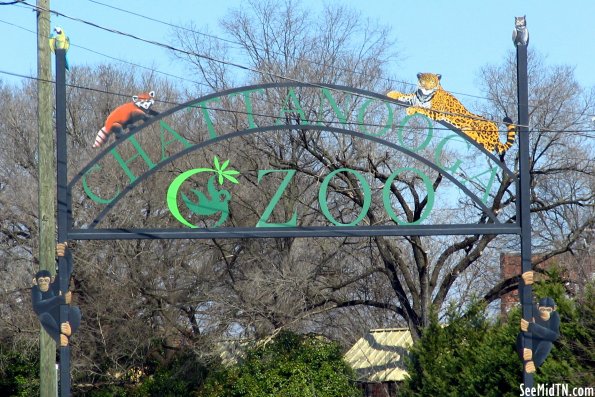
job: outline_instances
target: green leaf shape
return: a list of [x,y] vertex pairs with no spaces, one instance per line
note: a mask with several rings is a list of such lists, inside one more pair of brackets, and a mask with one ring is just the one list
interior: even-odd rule
[[218,179],[218,183],[222,186],[226,179],[235,184],[239,184],[239,181],[232,175],[240,175],[239,171],[232,169],[226,169],[229,165],[230,161],[229,159],[225,161],[221,164],[219,158],[216,156],[214,156],[213,164],[215,169],[213,171],[217,173]]

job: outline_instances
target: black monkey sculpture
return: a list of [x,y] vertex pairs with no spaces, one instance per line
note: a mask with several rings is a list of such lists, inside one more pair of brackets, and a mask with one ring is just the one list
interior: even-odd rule
[[[527,373],[531,373],[535,372],[536,368],[541,366],[547,357],[551,350],[554,342],[559,338],[560,319],[559,314],[556,310],[556,302],[550,297],[540,299],[537,309],[539,316],[533,319],[531,322],[521,319],[521,332],[518,336],[517,341],[517,349],[520,357],[526,362],[525,369]],[[525,348],[523,342],[523,337],[530,336],[532,343],[532,349]]]
[[[40,270],[35,275],[31,292],[33,308],[39,319],[41,324],[48,334],[61,346],[68,346],[69,338],[78,328],[81,320],[81,313],[78,307],[74,306],[69,306],[68,321],[60,324],[60,305],[70,305],[72,298],[72,294],[69,290],[66,294],[62,295],[59,289],[59,284],[48,270]],[[65,256],[66,246],[65,242],[57,245],[57,256]],[[70,275],[72,269],[68,269],[68,275]],[[68,259],[69,267],[71,267],[71,261]]]

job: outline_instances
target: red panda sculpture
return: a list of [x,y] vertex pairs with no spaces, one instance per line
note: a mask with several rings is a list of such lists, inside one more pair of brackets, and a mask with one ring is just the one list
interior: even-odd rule
[[129,126],[140,120],[146,121],[150,116],[154,116],[160,113],[150,108],[154,103],[155,91],[148,92],[133,96],[132,101],[124,104],[113,110],[108,116],[103,127],[98,132],[93,147],[97,148],[101,146],[108,140],[109,136],[113,131],[118,139]]

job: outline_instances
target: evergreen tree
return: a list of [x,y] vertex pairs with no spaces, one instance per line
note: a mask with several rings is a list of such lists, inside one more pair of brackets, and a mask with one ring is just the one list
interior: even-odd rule
[[[425,396],[434,395],[458,397],[473,396],[518,396],[522,379],[522,364],[515,349],[515,341],[519,332],[520,312],[517,308],[511,312],[507,321],[491,322],[484,304],[476,303],[462,316],[450,309],[447,314],[445,327],[439,323],[436,314],[420,340],[413,346],[408,362],[408,371],[410,375],[402,390],[403,396]],[[554,271],[548,274],[547,281],[536,283],[534,289],[536,300],[548,296],[556,301],[561,320],[560,336],[545,362],[535,373],[535,384],[565,383],[571,387],[584,387],[595,383],[594,363],[595,359],[595,304],[593,284],[588,285],[582,297],[573,299],[569,298],[561,278]]]
[[240,363],[211,375],[199,396],[204,397],[242,397],[246,396],[297,397],[356,397],[360,394],[353,384],[353,372],[343,360],[340,345],[315,336],[304,336],[284,332],[268,343],[247,351],[245,357]]

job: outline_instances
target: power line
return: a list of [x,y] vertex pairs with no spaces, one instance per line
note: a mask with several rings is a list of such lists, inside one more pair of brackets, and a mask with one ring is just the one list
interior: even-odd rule
[[[269,75],[278,78],[302,84],[304,83],[296,79],[286,77],[269,72],[265,72],[246,66],[235,63],[220,60],[174,47],[170,45],[151,40],[147,40],[131,34],[108,28],[99,25],[92,22],[86,21],[79,18],[71,17],[56,11],[49,10],[51,13],[89,25],[112,33],[121,35],[135,39],[144,42],[172,50],[199,57],[209,60],[248,70],[256,73]],[[86,50],[97,53],[112,59],[127,63],[159,73],[161,73],[186,80],[178,76],[172,75],[139,65],[116,58],[85,48]],[[499,122],[493,121],[476,115],[460,114],[436,111],[438,113],[447,114],[485,121],[490,121],[499,124]],[[22,3],[27,6],[36,9],[42,8],[27,3],[23,0]],[[3,22],[20,28],[29,31],[28,29],[3,21]],[[309,83],[311,86],[322,87],[321,85]],[[402,103],[394,102],[400,106],[404,106]],[[355,94],[359,96],[366,97],[365,95]],[[342,91],[339,88],[334,90]],[[592,130],[586,130],[587,132]],[[136,15],[141,15],[134,13]],[[200,84],[202,83],[194,82]]]
[[[112,9],[154,22],[162,24],[176,29],[180,29],[198,35],[239,46],[239,49],[243,47],[242,43],[211,34],[206,33],[182,26],[170,23],[154,18],[135,12],[107,4],[97,0],[87,0],[87,1]],[[297,61],[305,61],[320,66],[324,66],[323,64],[310,59],[294,57],[290,55],[282,54],[273,50],[267,49],[267,50],[274,54],[286,56]],[[451,93],[492,102],[493,100],[489,98],[481,96],[453,91],[447,91]],[[397,83],[415,87],[417,87],[417,83],[410,83],[408,82],[381,77],[379,78],[391,83]],[[349,72],[360,75],[365,75],[365,73],[354,70],[333,66],[328,66],[332,69]],[[261,47],[255,46],[261,50],[265,50]],[[577,115],[581,113],[573,113]]]
[[[242,43],[239,42],[203,32],[182,26],[170,23],[125,9],[106,4],[96,0],[87,0],[87,1],[112,9],[148,20],[162,24],[173,28],[182,30],[209,38],[235,45],[239,48],[243,47]],[[267,50],[272,53],[278,55],[286,56],[296,61],[305,61],[320,66],[325,66],[324,64],[310,59],[295,57],[290,55],[282,54],[273,50]],[[359,75],[365,75],[365,73],[354,70],[333,66],[328,66],[332,69],[353,73]],[[412,83],[381,77],[382,80],[393,83],[398,83],[416,87],[415,86],[417,85]],[[467,94],[461,94],[472,97],[476,97],[473,95]],[[257,49],[264,50],[262,47],[255,46]]]
[[[84,90],[117,96],[125,98],[131,98],[130,94],[126,94],[100,89],[90,87],[67,83],[66,86],[72,88]],[[258,113],[251,113],[235,110],[202,106],[200,107],[208,110],[219,111],[231,113],[264,117],[277,119],[280,116]],[[550,133],[569,133],[590,138],[595,138],[595,135],[579,135],[577,134],[595,132],[595,129],[561,130],[550,130],[538,131],[543,134]],[[55,81],[43,79],[8,71],[0,70],[0,74],[10,75],[16,77],[37,81],[49,82],[55,85]],[[354,122],[346,122],[343,124],[354,125],[359,125],[369,127],[386,127],[386,124],[381,124]],[[154,100],[157,102],[177,106],[184,104],[179,102],[160,100]],[[450,128],[432,126],[433,131],[452,131]],[[406,128],[411,129],[426,130],[427,127],[406,126]],[[304,120],[304,122],[312,123],[318,120]],[[506,132],[506,130],[500,130],[499,132]]]
[[[235,110],[226,109],[202,106],[199,107],[207,110],[220,111],[236,114],[250,115],[276,119],[280,116],[277,115],[272,115],[257,113],[251,113]],[[127,98],[131,98],[129,94],[124,94],[106,90],[72,84],[67,83],[66,86],[72,88],[86,90],[111,95]],[[16,77],[37,81],[47,82],[55,84],[55,81],[43,79],[8,71],[0,70],[0,74],[10,75]],[[359,123],[347,122],[344,124],[351,124],[372,127],[385,127],[385,125],[366,123]],[[156,102],[168,104],[175,106],[183,105],[182,103],[162,100],[155,100]],[[443,127],[435,127],[434,130],[446,130],[450,131],[450,129]],[[412,126],[411,129],[426,129],[422,127],[419,128]],[[303,120],[306,122],[312,122],[312,120]]]
[[[236,67],[259,74],[272,76],[281,79],[300,83],[304,83],[299,80],[280,75],[251,68],[251,67],[231,62],[220,60],[207,56],[177,48],[167,44],[141,38],[132,34],[101,26],[92,22],[69,16],[54,10],[45,10],[58,15],[73,20],[116,34],[125,36],[174,51],[206,59],[211,61]],[[109,5],[96,0],[87,0],[93,3],[125,13],[175,28],[184,30],[203,36],[241,46],[238,42],[177,25],[121,8]],[[207,86],[206,84],[186,79],[185,78],[116,58],[84,47],[79,47],[106,57],[112,59],[182,80],[192,82],[199,85]],[[499,124],[501,121],[490,120],[479,116],[436,111],[439,113],[489,121]],[[469,94],[452,91],[447,91],[453,94],[462,95],[484,100],[491,101],[490,98]],[[415,84],[391,79],[381,78],[387,81],[414,86],[418,86]],[[363,74],[358,71],[331,66],[331,68],[355,73],[356,74]],[[35,9],[41,8],[27,3],[24,0],[18,0],[17,2]],[[314,61],[290,56],[294,60],[304,60],[314,64],[322,65]],[[574,112],[572,114],[584,116],[582,113]],[[313,82],[309,84],[316,86]]]
[[[71,47],[79,48],[92,53],[126,64],[160,74],[169,77],[188,82],[209,88],[211,87],[206,84],[198,81],[192,80],[176,75],[128,61],[79,45],[71,43]],[[170,26],[187,30],[191,32],[220,40],[228,41],[235,44],[240,44],[235,42],[189,29],[161,21],[132,12],[115,7],[93,0],[88,0],[88,1],[99,4],[125,12]],[[37,34],[35,31],[13,23],[0,19],[0,23],[3,23],[31,33],[35,35]],[[469,94],[463,94],[461,95],[474,96]],[[488,98],[476,97],[488,100]],[[579,113],[572,113],[575,114],[583,115]],[[343,71],[348,69],[339,69]],[[592,130],[586,130],[587,133]],[[389,78],[385,80],[391,81]],[[582,131],[574,131],[578,133]],[[404,83],[399,81],[395,82]],[[20,2],[25,0],[19,0]],[[123,95],[121,94],[116,94],[117,95]]]
[[[90,2],[109,8],[113,9],[129,14],[137,16],[141,18],[162,24],[171,27],[184,30],[193,33],[217,40],[240,46],[241,46],[241,43],[213,35],[198,31],[188,28],[170,23],[150,17],[134,12],[117,7],[110,5],[94,0],[87,0]],[[294,59],[299,60],[299,59],[292,57]]]
[[[273,115],[235,110],[211,107],[199,106],[206,110],[219,111],[234,114],[249,115],[261,117],[265,118],[278,119],[279,115]],[[131,98],[130,94],[125,94],[106,90],[67,83],[67,87],[95,92],[127,98]],[[541,133],[566,133],[581,137],[595,138],[595,135],[590,135],[587,133],[595,133],[595,130],[556,130],[538,131]],[[49,82],[54,85],[55,81],[42,79],[17,73],[0,70],[0,74],[4,74],[31,80]],[[354,125],[368,127],[386,127],[386,124],[363,123],[357,122],[345,122],[346,125]],[[179,102],[160,100],[155,102],[178,106],[183,104]],[[432,131],[448,131],[452,132],[451,128],[433,126]],[[406,128],[414,130],[427,130],[427,127],[407,126]],[[318,120],[302,120],[307,123],[314,123]],[[306,123],[303,127],[307,127]],[[590,161],[589,159],[583,159]]]
[[[232,62],[225,61],[204,55],[182,49],[166,44],[152,40],[147,40],[132,34],[105,27],[92,22],[83,20],[79,18],[69,16],[54,10],[46,10],[57,15],[89,25],[112,33],[122,35],[128,37],[174,51],[201,58],[211,61],[224,64],[263,75],[268,75],[280,79],[302,84],[306,84],[299,80],[274,73],[260,70],[247,66]],[[435,111],[438,113],[485,121],[489,121],[498,125],[501,121],[496,121],[472,114],[468,114],[452,113],[444,111]],[[27,3],[23,0],[23,4],[35,9],[42,8]],[[313,83],[307,83],[310,85],[316,87],[321,87],[320,85]],[[400,106],[407,106],[405,105],[395,101],[396,104]],[[359,96],[366,97],[365,95],[355,94]],[[339,89],[335,89],[333,90],[343,91]],[[525,127],[530,128],[530,126]]]
[[[79,48],[84,50],[116,61],[134,66],[143,69],[177,79],[208,87],[207,85],[201,82],[192,80],[179,76],[156,69],[145,66],[128,61],[118,58],[112,56],[101,52],[96,51],[86,47],[75,44],[71,42],[71,47]],[[0,19],[0,23],[3,23],[31,33],[36,35],[38,34],[34,31],[19,25]]]
[[220,60],[206,55],[200,54],[175,47],[171,45],[152,40],[142,38],[133,34],[102,26],[93,22],[70,16],[54,10],[46,10],[41,7],[30,4],[23,0],[23,4],[35,9],[40,9],[68,19],[83,23],[105,31],[127,37],[150,44],[187,55],[203,58],[207,60],[232,66],[259,74],[264,74],[281,79],[297,83],[302,83],[302,81],[270,72],[264,72],[247,66],[232,62]]
[[[131,95],[114,92],[95,88],[66,83],[66,86],[72,88],[85,90],[116,96],[127,98],[131,98]],[[55,84],[55,80],[48,80],[40,78],[2,70],[0,70],[0,74],[10,75],[16,77],[37,81],[46,82],[50,83]],[[172,105],[176,106],[182,103],[160,100],[155,100],[158,102]]]
[[[187,55],[198,57],[211,61],[235,67],[261,75],[267,75],[279,79],[301,84],[307,84],[313,87],[324,87],[315,83],[306,83],[296,79],[271,72],[259,70],[254,68],[233,62],[225,61],[209,56],[178,48],[171,45],[151,40],[145,39],[135,35],[99,25],[95,23],[78,18],[69,16],[63,13],[53,10],[46,10],[41,7],[36,6],[23,1],[23,4],[37,10],[47,11],[56,15],[92,26],[105,31],[127,37],[150,44]],[[457,116],[465,118],[486,121],[490,121],[498,125],[500,121],[491,120],[475,115],[455,113],[435,110],[436,113]],[[396,101],[392,101],[399,106],[407,106],[404,104]],[[368,97],[361,94],[355,94],[361,97]],[[343,91],[333,87],[334,91]],[[524,126],[528,128],[529,126]]]

